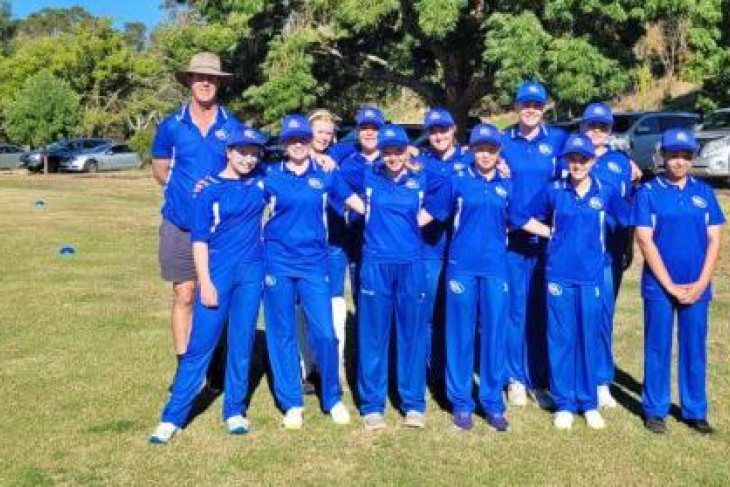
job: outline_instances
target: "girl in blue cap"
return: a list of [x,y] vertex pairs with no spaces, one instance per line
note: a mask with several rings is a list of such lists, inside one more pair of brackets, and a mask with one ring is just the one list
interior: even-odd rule
[[469,142],[469,149],[474,161],[454,175],[452,181],[451,204],[453,214],[452,233],[446,271],[446,337],[447,357],[446,380],[447,394],[453,408],[453,424],[459,430],[470,430],[473,426],[472,414],[475,406],[472,396],[477,322],[480,326],[479,371],[479,387],[478,396],[489,427],[503,433],[510,426],[505,416],[505,406],[502,395],[506,379],[505,358],[506,336],[509,307],[509,286],[507,280],[507,233],[512,187],[509,179],[501,177],[497,169],[503,135],[494,125],[482,124],[473,128]]
[[300,114],[284,117],[280,139],[286,150],[286,159],[270,168],[265,181],[265,194],[271,205],[271,214],[264,227],[264,245],[266,264],[264,283],[264,305],[268,351],[274,379],[274,391],[280,406],[286,412],[282,423],[286,429],[300,429],[303,422],[303,406],[300,371],[296,338],[295,306],[298,301],[305,314],[308,326],[309,342],[315,353],[315,360],[321,377],[322,405],[337,424],[349,423],[349,414],[341,399],[341,390],[338,374],[338,343],[333,329],[328,274],[328,258],[326,212],[333,174],[325,171],[311,159],[310,152],[312,132],[308,119]]
[[395,317],[398,389],[406,426],[421,428],[425,426],[425,407],[427,340],[425,329],[426,272],[422,257],[423,243],[419,227],[435,217],[443,221],[448,215],[448,179],[426,170],[412,163],[408,151],[408,138],[401,126],[385,125],[379,130],[378,147],[384,162],[371,167],[343,167],[337,174],[338,184],[343,187],[337,191],[349,207],[364,216],[364,244],[358,304],[358,387],[360,398],[360,409],[366,429],[380,429],[386,426],[384,415],[388,384],[389,341],[392,321]]
[[712,295],[711,278],[715,269],[721,245],[721,228],[725,220],[712,187],[688,175],[697,149],[697,143],[692,132],[674,128],[663,133],[660,148],[667,173],[645,184],[638,192],[635,207],[636,237],[645,260],[641,283],[644,306],[644,386],[642,399],[646,428],[655,433],[666,433],[665,418],[670,408],[672,339],[675,316],[678,330],[678,379],[682,418],[692,428],[701,433],[708,434],[714,432],[707,420],[707,405],[706,382],[708,315]]
[[[633,235],[630,229],[609,221],[606,236],[606,258],[602,293],[603,307],[599,347],[597,351],[597,363],[598,395],[599,407],[606,408],[616,407],[616,400],[612,397],[609,386],[614,380],[613,340],[613,324],[616,302],[623,273],[630,263],[632,257]],[[593,103],[588,105],[584,111],[581,122],[581,131],[593,142],[596,152],[596,160],[591,169],[591,174],[602,183],[610,186],[628,202],[634,197],[634,185],[641,177],[641,171],[625,152],[611,149],[609,139],[614,120],[611,108],[606,103]]]
[[220,335],[227,320],[227,364],[225,374],[225,395],[223,405],[223,416],[231,434],[243,434],[250,430],[244,400],[248,392],[248,378],[260,299],[263,274],[263,260],[260,233],[261,218],[265,203],[261,172],[256,169],[265,138],[254,130],[239,126],[228,139],[227,146],[227,166],[222,172],[211,178],[210,183],[195,197],[192,232],[194,261],[199,282],[195,300],[192,329],[187,350],[183,356],[174,380],[170,397],[163,411],[161,422],[149,438],[149,443],[166,444],[176,431],[184,426],[191,412],[194,400],[204,380],[205,374]]
[[[526,405],[528,389],[532,391],[533,396],[541,407],[548,408],[553,405],[546,391],[548,382],[544,288],[544,265],[546,241],[517,228],[509,233],[508,252],[507,256],[510,290],[510,325],[507,332],[507,372],[509,379],[508,395],[511,405]],[[562,130],[544,125],[543,118],[548,98],[545,87],[539,83],[528,81],[521,84],[516,93],[515,104],[519,119],[518,124],[506,131],[501,155],[509,167],[512,181],[512,204],[515,209],[525,208],[536,194],[542,190],[548,182],[557,176],[556,165],[566,135]],[[537,215],[540,220],[545,215]]]
[[[541,191],[525,209],[526,213],[515,219],[518,226],[549,239],[546,252],[546,267],[548,320],[547,338],[550,373],[550,392],[555,403],[554,425],[560,429],[568,429],[572,427],[574,413],[583,412],[589,427],[596,429],[605,428],[605,423],[598,410],[596,366],[596,350],[600,334],[601,312],[601,293],[605,252],[606,218],[610,216],[623,226],[630,224],[630,207],[610,186],[602,184],[589,173],[596,154],[592,142],[583,135],[571,135],[566,142],[562,155],[568,163],[569,178],[551,183]],[[536,217],[545,217],[552,223],[550,227],[539,222]],[[531,214],[534,228],[523,227]]]

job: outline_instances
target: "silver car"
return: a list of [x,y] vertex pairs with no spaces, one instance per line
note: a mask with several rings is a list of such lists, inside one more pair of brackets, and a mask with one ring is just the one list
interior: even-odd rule
[[21,157],[24,153],[23,149],[17,146],[9,144],[0,144],[0,169],[15,169],[20,167],[22,163]]
[[61,171],[70,172],[87,172],[91,173],[101,171],[108,171],[138,168],[142,167],[142,161],[139,155],[127,145],[122,143],[113,143],[104,145],[84,153],[66,157],[60,161],[59,167]]
[[695,134],[700,145],[700,150],[692,169],[693,173],[707,178],[730,178],[730,107],[715,111],[707,116]]

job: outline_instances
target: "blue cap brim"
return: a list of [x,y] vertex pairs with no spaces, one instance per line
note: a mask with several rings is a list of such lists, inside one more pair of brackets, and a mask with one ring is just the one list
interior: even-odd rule
[[304,130],[294,130],[292,131],[288,131],[284,133],[280,136],[280,142],[285,142],[292,138],[312,139],[314,134],[310,131]]
[[472,146],[483,144],[489,144],[494,146],[501,147],[503,142],[499,139],[494,137],[474,137],[476,138],[470,139],[469,144]]

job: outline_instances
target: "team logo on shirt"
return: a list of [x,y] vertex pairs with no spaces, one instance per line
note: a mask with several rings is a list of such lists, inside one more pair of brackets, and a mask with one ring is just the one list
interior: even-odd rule
[[274,287],[276,284],[276,280],[275,276],[268,274],[264,277],[264,282],[266,286],[270,287]]
[[410,189],[418,189],[419,187],[418,181],[415,181],[417,180],[411,178],[406,181],[405,186]]
[[562,288],[556,283],[552,282],[548,284],[548,291],[551,295],[556,296],[561,296],[562,294]]
[[507,191],[503,186],[499,185],[495,187],[495,193],[499,196],[503,198],[506,198],[507,196]]
[[215,137],[219,140],[227,140],[228,136],[228,134],[223,128],[219,129],[214,133]]
[[614,173],[619,174],[621,173],[621,169],[619,165],[616,163],[612,161],[608,163],[607,166],[610,171]]
[[603,208],[603,204],[600,198],[595,196],[590,198],[589,202],[589,206],[592,208],[596,210],[602,210]]
[[460,282],[453,279],[449,281],[449,287],[451,291],[455,294],[463,294],[465,290],[464,285]]
[[542,143],[538,145],[538,149],[541,154],[546,155],[551,155],[553,151],[550,145],[545,143]]
[[457,171],[461,171],[465,168],[465,164],[461,163],[455,163],[453,166],[454,170]]
[[308,180],[308,184],[311,188],[316,189],[322,189],[323,187],[323,183],[320,179],[316,178],[309,178]]
[[706,202],[702,197],[698,196],[694,196],[693,195],[692,200],[693,205],[699,208],[704,208],[708,207]]

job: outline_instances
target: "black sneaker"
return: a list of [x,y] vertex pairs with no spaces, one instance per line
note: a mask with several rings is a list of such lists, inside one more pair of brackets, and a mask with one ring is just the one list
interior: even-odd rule
[[644,425],[646,429],[653,433],[658,434],[666,434],[668,430],[667,429],[666,423],[664,418],[654,417],[647,417],[644,421]]
[[302,389],[302,393],[306,395],[315,395],[317,392],[317,387],[320,383],[320,379],[319,375],[316,371],[312,371],[304,380],[303,378],[301,385]]
[[699,433],[709,435],[714,433],[715,429],[704,419],[688,419],[684,421],[689,427],[693,429]]

